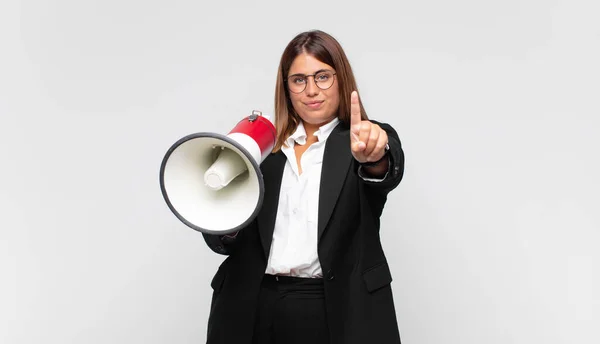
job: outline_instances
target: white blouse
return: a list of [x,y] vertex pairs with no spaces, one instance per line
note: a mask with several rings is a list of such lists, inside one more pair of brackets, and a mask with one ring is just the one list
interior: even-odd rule
[[299,174],[297,161],[294,148],[295,143],[302,145],[306,144],[307,137],[305,129],[301,122],[296,130],[286,141],[287,145],[282,145],[282,151],[287,158],[283,173],[275,225],[266,273],[268,274],[315,278],[322,277],[322,272],[317,251],[319,190],[323,156],[327,138],[339,123],[340,119],[336,118],[330,122],[320,127],[314,134],[318,140],[309,147],[303,154],[300,161],[303,174]]

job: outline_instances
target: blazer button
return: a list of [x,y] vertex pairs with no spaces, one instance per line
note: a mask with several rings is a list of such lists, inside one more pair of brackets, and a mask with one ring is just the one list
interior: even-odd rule
[[326,276],[327,280],[333,280],[335,276],[334,275],[332,271],[333,270],[329,270],[326,272]]

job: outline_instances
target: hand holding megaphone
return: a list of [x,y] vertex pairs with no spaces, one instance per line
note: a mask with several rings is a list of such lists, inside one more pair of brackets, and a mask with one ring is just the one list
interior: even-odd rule
[[248,225],[256,216],[261,207],[264,193],[264,184],[259,166],[272,150],[276,140],[276,129],[269,119],[257,110],[251,115],[243,119],[226,135],[208,132],[200,132],[183,137],[170,147],[163,159],[160,170],[160,185],[163,196],[168,206],[178,219],[191,228],[204,233],[223,235],[238,231]]

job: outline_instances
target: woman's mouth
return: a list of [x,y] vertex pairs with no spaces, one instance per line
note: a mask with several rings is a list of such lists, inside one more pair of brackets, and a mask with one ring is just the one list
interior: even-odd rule
[[315,101],[311,102],[305,103],[306,106],[312,109],[318,109],[320,107],[323,102],[324,101]]

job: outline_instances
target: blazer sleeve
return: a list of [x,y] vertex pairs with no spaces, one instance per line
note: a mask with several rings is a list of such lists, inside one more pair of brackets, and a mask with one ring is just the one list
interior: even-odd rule
[[214,252],[223,255],[230,255],[236,252],[241,245],[243,245],[245,234],[246,231],[252,230],[252,228],[256,226],[256,219],[246,227],[237,232],[234,237],[202,233],[204,239],[208,247]]
[[404,154],[399,136],[393,127],[386,123],[382,123],[372,120],[372,122],[377,124],[384,130],[385,130],[388,136],[389,154],[390,163],[388,172],[383,180],[371,181],[361,178],[362,182],[372,190],[385,195],[398,186],[402,179],[404,172],[404,163],[405,161]]
[[217,235],[202,233],[204,239],[207,245],[210,249],[216,253],[226,255],[230,254],[229,253],[229,249],[225,248],[225,244],[221,241],[221,236]]

